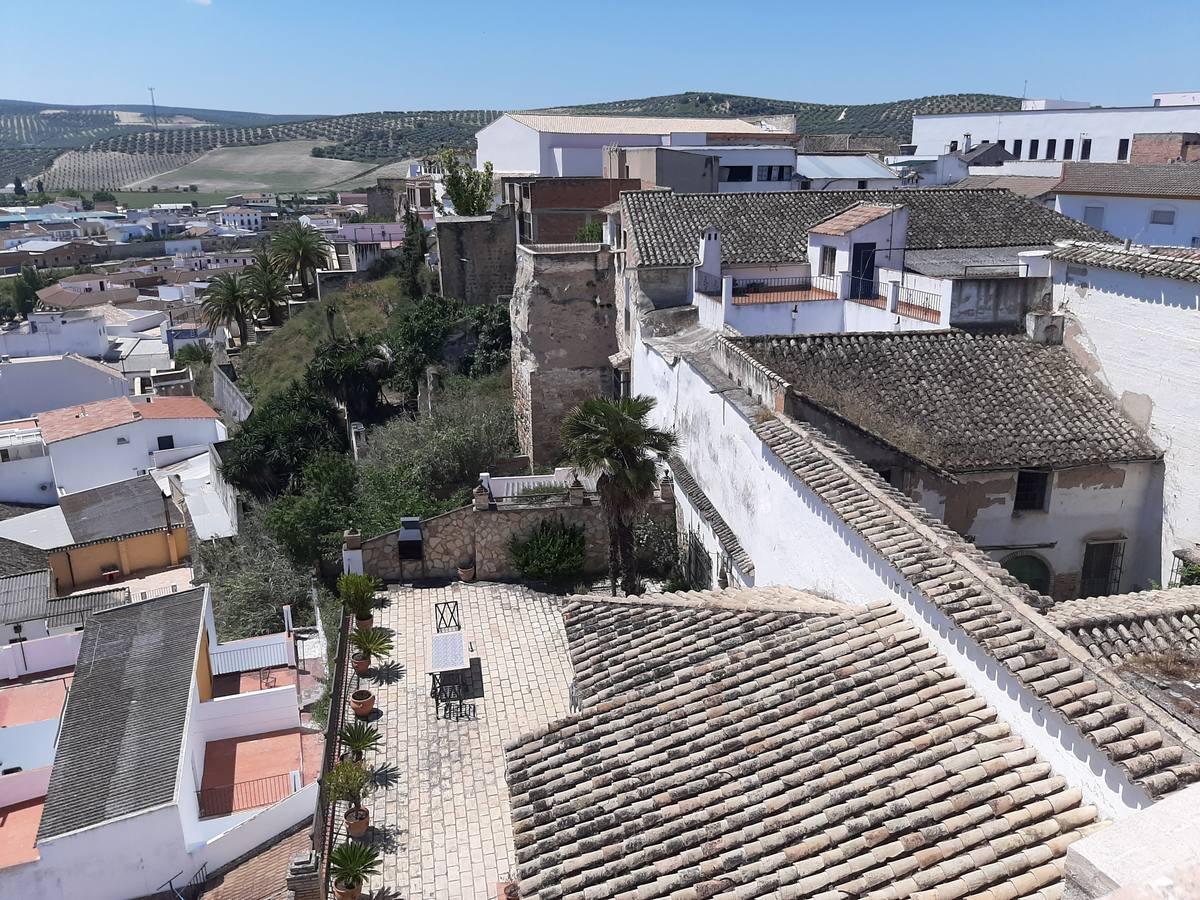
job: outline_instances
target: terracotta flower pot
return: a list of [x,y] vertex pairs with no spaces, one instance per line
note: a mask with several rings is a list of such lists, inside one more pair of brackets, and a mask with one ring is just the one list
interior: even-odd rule
[[466,583],[473,582],[475,579],[476,570],[474,564],[468,565],[459,565],[457,569],[458,575],[461,581]]
[[369,811],[364,808],[360,810],[351,809],[345,813],[344,818],[346,824],[347,832],[351,838],[360,839],[366,835],[370,822],[370,818]]
[[358,630],[363,631],[370,629],[373,625],[373,615],[365,618],[355,618],[355,625]]
[[339,880],[335,880],[333,887],[334,896],[340,900],[356,900],[361,895],[362,889],[361,883],[351,887],[346,886]]
[[372,691],[364,689],[354,691],[351,695],[350,702],[354,714],[360,718],[367,718],[375,708],[375,696]]
[[362,676],[366,674],[370,666],[370,656],[359,651],[352,653],[352,666],[357,675]]

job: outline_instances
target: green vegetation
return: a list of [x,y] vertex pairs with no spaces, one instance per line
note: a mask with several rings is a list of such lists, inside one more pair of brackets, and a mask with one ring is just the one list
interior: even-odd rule
[[344,454],[323,450],[305,463],[288,490],[267,506],[265,514],[265,525],[298,564],[318,567],[324,562],[337,559],[345,526],[353,519],[357,490],[357,479],[353,462]]
[[17,277],[0,282],[0,322],[27,316],[37,303],[37,291],[52,284],[57,280],[56,276],[29,266],[23,266]]
[[224,203],[226,197],[235,193],[231,191],[198,192],[180,191],[152,191],[144,190],[135,191],[125,190],[109,191],[120,205],[133,208],[147,207],[157,203],[169,204],[186,203],[196,203],[198,207],[206,207]]
[[451,150],[443,150],[439,157],[443,173],[443,186],[456,214],[462,216],[478,216],[486,214],[491,206],[493,194],[493,167],[490,161],[485,163],[482,171],[477,171],[462,160],[458,154]]
[[362,721],[356,720],[342,726],[338,735],[342,745],[351,753],[356,761],[361,761],[364,753],[374,749],[382,742],[382,737],[377,727]]
[[525,538],[514,538],[510,544],[509,550],[514,566],[523,577],[540,581],[552,582],[574,581],[583,573],[585,558],[585,539],[583,526],[568,524],[560,518],[555,520],[548,519],[538,523]]
[[575,235],[575,241],[581,243],[599,243],[603,241],[603,227],[600,222],[594,221],[581,226],[577,231]]
[[380,588],[377,580],[368,575],[352,573],[346,573],[337,578],[337,592],[346,610],[354,615],[356,619],[364,620],[372,617],[375,601],[375,592]]
[[359,887],[370,877],[379,874],[380,852],[370,844],[355,842],[347,842],[339,845],[330,852],[329,867],[337,885],[344,889],[352,890]]
[[244,347],[250,342],[251,334],[248,321],[254,313],[254,299],[250,293],[246,275],[240,272],[227,272],[216,276],[204,294],[199,313],[202,322],[212,331],[237,323],[239,344]]
[[298,223],[290,223],[282,226],[271,235],[270,242],[270,256],[282,268],[282,274],[289,276],[298,276],[305,298],[311,298],[315,292],[315,281],[317,269],[327,264],[332,247],[328,239],[314,228]]
[[597,475],[597,490],[606,515],[609,532],[609,567],[611,590],[615,596],[619,573],[622,588],[627,595],[640,591],[634,527],[652,497],[656,482],[656,456],[672,451],[677,442],[674,434],[651,425],[648,420],[656,402],[646,395],[613,401],[601,398],[587,399],[566,416],[562,426],[563,455],[582,473]]
[[[321,778],[325,803],[348,802],[354,812],[361,812],[363,798],[372,786],[372,773],[353,760],[343,760]],[[331,856],[331,867],[335,864]]]
[[386,658],[391,654],[394,648],[391,630],[376,626],[371,628],[361,629],[356,629],[349,635],[349,641],[354,650],[368,658]]

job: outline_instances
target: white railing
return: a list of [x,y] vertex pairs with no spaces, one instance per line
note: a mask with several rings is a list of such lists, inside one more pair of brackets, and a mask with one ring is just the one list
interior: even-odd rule
[[[495,477],[487,473],[480,473],[480,481],[496,501],[516,499],[527,491],[542,489],[549,491],[556,489],[567,490],[575,480],[575,469],[568,467],[555,468],[554,474]],[[595,492],[596,483],[595,476],[580,475],[579,479],[586,492]]]

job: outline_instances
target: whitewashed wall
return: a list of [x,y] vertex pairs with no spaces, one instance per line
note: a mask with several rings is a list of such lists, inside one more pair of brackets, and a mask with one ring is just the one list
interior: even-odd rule
[[34,505],[53,505],[58,503],[51,458],[48,454],[24,459],[13,459],[6,462],[0,462],[0,502]]
[[[1102,207],[1103,219],[1098,227],[1120,238],[1144,244],[1192,247],[1194,239],[1200,241],[1200,200],[1173,200],[1138,197],[1071,195],[1058,194],[1056,198],[1055,210],[1071,218],[1083,221],[1086,207]],[[1153,210],[1172,210],[1175,215],[1174,225],[1151,224],[1150,217]]]
[[1150,277],[1089,267],[1086,286],[1065,284],[1066,266],[1061,262],[1053,262],[1054,306],[1068,315],[1067,345],[1108,387],[1134,421],[1149,426],[1151,436],[1165,452],[1164,521],[1162,532],[1163,571],[1170,572],[1171,552],[1200,540],[1200,310],[1200,284]]
[[28,674],[74,666],[77,659],[83,632],[71,632],[27,641],[22,645],[0,645],[0,680],[15,678]]

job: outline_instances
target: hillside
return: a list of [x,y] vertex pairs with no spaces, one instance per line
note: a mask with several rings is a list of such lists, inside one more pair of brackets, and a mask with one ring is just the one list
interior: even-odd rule
[[862,134],[883,135],[905,142],[910,138],[912,115],[919,113],[936,113],[1015,110],[1020,108],[1020,98],[987,94],[954,94],[938,95],[874,104],[849,105],[819,104],[708,92],[687,92],[678,94],[573,106],[547,108],[538,112],[564,112],[595,115],[608,114],[674,116],[722,116],[745,117],[791,114],[797,115],[797,132],[813,134]]

